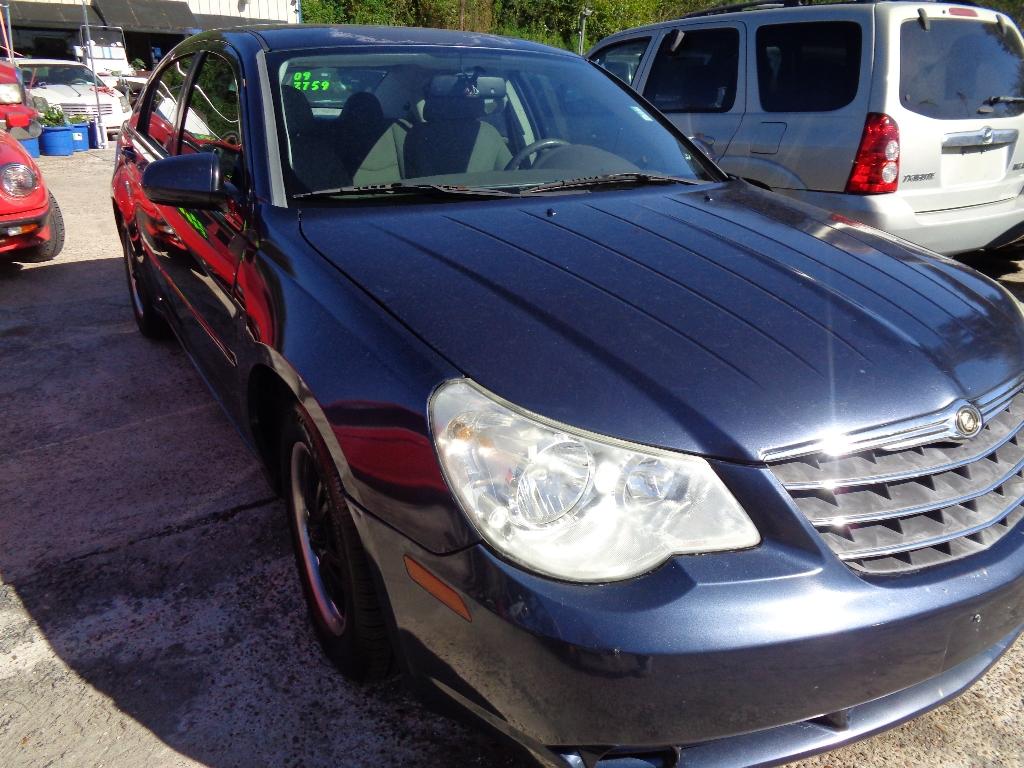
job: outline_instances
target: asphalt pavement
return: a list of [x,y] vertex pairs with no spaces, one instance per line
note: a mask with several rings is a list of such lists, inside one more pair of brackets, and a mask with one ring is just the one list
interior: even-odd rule
[[[323,659],[307,622],[290,551],[283,508],[266,485],[257,465],[175,342],[147,342],[134,329],[109,199],[112,152],[93,151],[68,158],[41,158],[40,165],[63,210],[68,234],[66,249],[54,263],[0,267],[0,767],[49,766],[120,768],[330,766],[526,766],[518,756],[478,731],[431,713],[406,692],[400,679],[369,687],[348,684]],[[862,743],[797,764],[806,768],[866,768],[898,766],[1024,767],[1024,643],[1019,643],[983,680],[957,700],[917,720]],[[1024,262],[985,256],[972,261],[1024,296]]]

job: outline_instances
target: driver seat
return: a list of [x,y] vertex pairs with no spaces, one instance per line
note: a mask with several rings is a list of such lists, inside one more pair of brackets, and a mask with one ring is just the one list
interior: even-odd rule
[[423,110],[424,122],[414,124],[406,137],[404,151],[406,178],[452,174],[475,173],[504,169],[512,156],[503,138],[496,128],[482,120],[486,98],[504,98],[504,79],[478,77],[476,87],[467,87],[467,80],[448,75],[435,77],[431,82]]

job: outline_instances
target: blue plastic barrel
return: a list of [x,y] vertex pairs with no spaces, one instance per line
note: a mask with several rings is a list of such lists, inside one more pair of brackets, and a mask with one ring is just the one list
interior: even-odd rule
[[38,138],[28,138],[18,140],[31,157],[35,158],[40,156],[40,147]]
[[39,139],[41,155],[54,156],[65,156],[72,155],[74,151],[74,145],[71,126],[44,126],[42,134]]
[[75,152],[89,150],[89,145],[88,128],[87,124],[76,124],[71,126],[72,130],[71,132],[73,144],[73,149]]

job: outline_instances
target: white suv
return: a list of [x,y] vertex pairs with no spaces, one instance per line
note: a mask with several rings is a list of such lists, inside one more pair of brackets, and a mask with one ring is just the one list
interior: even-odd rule
[[116,135],[131,113],[131,107],[127,98],[121,92],[107,86],[86,65],[73,61],[46,59],[16,59],[15,63],[23,70],[23,81],[37,109],[46,108],[38,100],[45,101],[46,106],[58,105],[67,117],[80,116],[92,119],[97,115],[97,100],[103,125],[108,136]]
[[1024,147],[1024,43],[1011,18],[991,10],[933,2],[875,2],[803,6],[748,3],[695,13],[676,20],[617,33],[599,42],[587,57],[638,90],[688,135],[700,140],[725,171],[762,182],[779,192],[864,222],[946,255],[1003,246],[1024,238]]

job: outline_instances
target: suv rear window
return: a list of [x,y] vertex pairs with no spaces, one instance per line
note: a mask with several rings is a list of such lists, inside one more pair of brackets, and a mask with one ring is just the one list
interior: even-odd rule
[[660,47],[643,94],[663,112],[719,113],[731,110],[735,101],[739,52],[739,32],[733,28],[669,31]]
[[838,110],[852,102],[858,90],[861,58],[861,27],[855,21],[797,23],[762,26],[757,31],[757,60],[760,101],[764,112],[821,112]]
[[1004,35],[997,24],[971,20],[931,19],[926,31],[917,20],[903,22],[901,29],[900,97],[902,105],[907,109],[932,118],[945,119],[977,118],[986,114],[996,117],[1015,116],[1024,113],[1024,104],[985,103],[996,96],[1021,96],[1024,67],[1024,52],[1020,38],[1011,26],[1006,26]]

